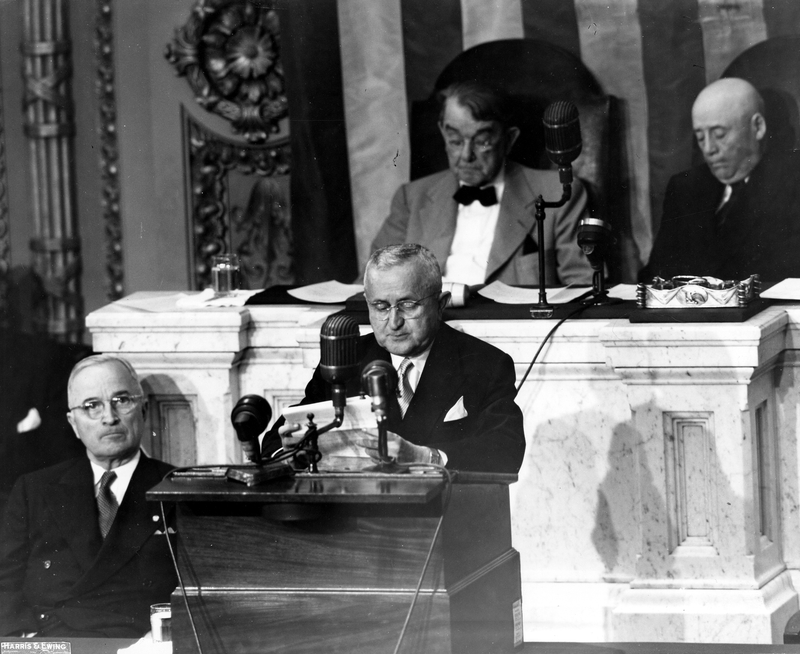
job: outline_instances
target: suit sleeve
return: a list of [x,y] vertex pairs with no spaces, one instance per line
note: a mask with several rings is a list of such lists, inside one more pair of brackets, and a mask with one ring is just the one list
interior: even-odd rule
[[39,629],[33,610],[24,599],[23,591],[30,552],[28,519],[26,494],[23,481],[21,478],[13,488],[6,506],[0,531],[0,635],[11,635],[22,631],[33,632]]
[[558,209],[554,217],[555,222],[554,227],[557,273],[560,283],[564,285],[572,284],[591,285],[593,278],[593,271],[586,257],[577,243],[577,233],[580,220],[588,215],[588,198],[585,186],[580,179],[575,178],[572,185],[572,194],[570,200],[562,207]]
[[411,211],[408,201],[407,185],[402,185],[395,193],[391,203],[390,214],[385,220],[372,244],[371,252],[389,245],[405,243]]
[[517,473],[522,464],[525,450],[525,440],[522,411],[514,400],[516,393],[514,363],[506,353],[493,356],[489,361],[485,356],[466,365],[477,373],[469,385],[474,390],[466,398],[466,407],[471,417],[463,422],[463,434],[454,441],[452,431],[458,426],[445,422],[440,427],[440,432],[429,445],[446,453],[448,468],[473,471]]

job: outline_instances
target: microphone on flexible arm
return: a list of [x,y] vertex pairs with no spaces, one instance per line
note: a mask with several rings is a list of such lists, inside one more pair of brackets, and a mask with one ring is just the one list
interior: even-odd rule
[[320,330],[320,374],[324,381],[331,385],[332,402],[334,410],[334,418],[332,422],[322,427],[317,427],[313,421],[313,414],[309,414],[308,428],[304,440],[307,444],[307,457],[309,472],[318,473],[317,463],[321,457],[317,443],[318,435],[342,425],[346,403],[347,382],[359,373],[358,351],[359,328],[355,318],[342,314],[334,314],[326,319]]
[[242,397],[233,408],[231,415],[231,420],[245,457],[258,466],[262,466],[261,450],[258,438],[260,434],[266,430],[272,416],[272,410],[267,400],[258,395],[250,394]]
[[605,270],[605,262],[609,247],[616,242],[612,232],[612,226],[601,218],[582,218],[578,225],[577,243],[586,256],[593,271],[593,295],[585,303],[590,304],[606,304],[613,301],[609,297],[606,289],[604,276]]
[[371,407],[376,419],[378,428],[378,464],[365,469],[374,472],[398,472],[402,469],[388,455],[387,421],[391,394],[395,392],[397,387],[397,373],[392,364],[384,360],[374,360],[364,368],[361,375],[362,391],[371,397]]
[[[544,244],[544,230],[545,208],[557,208],[562,206],[571,198],[573,177],[571,164],[580,155],[582,144],[578,110],[572,102],[563,100],[551,103],[545,110],[542,120],[545,134],[545,149],[549,159],[558,166],[560,180],[563,190],[561,199],[557,201],[545,201],[540,194],[535,201],[535,215],[537,223],[538,243]],[[554,307],[547,302],[545,286],[545,252],[540,244],[539,261],[539,303],[530,309],[532,318],[552,318]]]

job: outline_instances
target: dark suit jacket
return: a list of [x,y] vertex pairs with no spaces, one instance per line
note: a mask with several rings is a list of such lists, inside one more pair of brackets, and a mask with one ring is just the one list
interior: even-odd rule
[[165,530],[157,505],[147,505],[145,492],[158,483],[172,466],[142,455],[106,540],[100,536],[91,467],[88,458],[83,456],[22,476],[13,489],[6,508],[0,535],[0,636],[21,631],[37,631],[44,636],[72,636],[139,637],[149,631],[149,605],[168,601],[177,581],[164,535],[154,532]]
[[650,282],[655,275],[667,278],[677,275],[707,275],[739,281],[757,272],[765,282],[800,276],[800,259],[797,248],[800,244],[800,153],[776,153],[765,155],[753,171],[738,200],[722,227],[717,229],[715,213],[724,193],[724,185],[715,178],[705,164],[672,177],[667,188],[661,225],[648,264],[640,273],[639,281]]
[[[497,280],[513,285],[536,285],[539,281],[539,251],[545,251],[545,272],[547,285],[592,284],[592,271],[576,240],[578,223],[587,213],[587,195],[583,185],[577,178],[572,186],[572,198],[560,209],[547,209],[544,224],[544,245],[538,243],[534,202],[540,193],[547,201],[559,200],[563,191],[556,171],[534,170],[508,160],[505,171],[505,186],[487,268],[486,283]],[[444,270],[455,232],[458,206],[452,197],[458,188],[457,177],[448,170],[402,185],[394,195],[390,213],[372,244],[372,251],[388,245],[403,243],[418,243],[431,250]]]
[[[436,448],[447,454],[447,468],[465,470],[516,473],[522,464],[525,447],[522,412],[515,402],[515,375],[513,362],[509,356],[491,345],[456,330],[443,323],[435,339],[414,396],[404,418],[394,396],[390,405],[387,428],[413,443]],[[362,337],[359,342],[359,370],[376,359],[391,361],[389,353],[378,345],[373,333]],[[322,379],[318,367],[306,388],[303,404],[331,399],[331,386]],[[271,454],[281,443],[276,431],[284,422],[281,417],[262,442],[264,454]],[[444,421],[446,414],[462,398],[468,415],[460,420]],[[360,395],[360,375],[348,382],[347,396]]]

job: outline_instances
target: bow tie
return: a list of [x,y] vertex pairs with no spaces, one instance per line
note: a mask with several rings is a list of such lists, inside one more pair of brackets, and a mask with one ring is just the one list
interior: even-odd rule
[[481,188],[474,186],[462,185],[453,196],[454,200],[460,204],[468,205],[477,200],[485,207],[494,205],[498,202],[494,186],[492,185]]

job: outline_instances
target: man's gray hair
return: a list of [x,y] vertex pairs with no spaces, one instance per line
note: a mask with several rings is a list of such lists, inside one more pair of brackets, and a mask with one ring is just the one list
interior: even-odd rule
[[432,252],[420,244],[399,244],[387,246],[375,251],[370,257],[366,265],[364,277],[365,284],[370,269],[383,270],[413,262],[417,266],[423,277],[426,294],[440,293],[442,288],[442,275],[440,266]]
[[129,373],[135,385],[137,395],[144,395],[144,393],[138,374],[130,362],[121,356],[114,354],[97,354],[85,358],[76,363],[71,372],[68,381],[68,401],[71,406],[73,404],[72,389],[73,382],[78,373],[92,366],[115,362],[123,366]]

